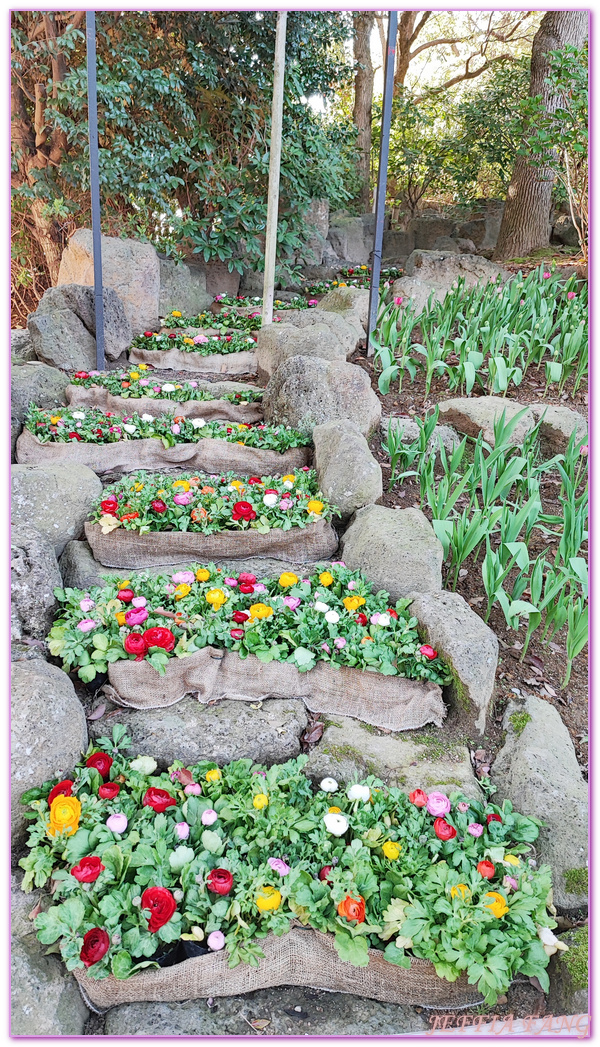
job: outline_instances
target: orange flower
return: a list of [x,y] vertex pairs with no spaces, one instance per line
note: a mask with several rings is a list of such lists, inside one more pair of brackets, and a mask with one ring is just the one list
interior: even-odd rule
[[208,516],[207,510],[202,507],[196,507],[191,513],[191,518],[193,522],[198,522]]
[[337,910],[338,914],[350,922],[362,923],[365,919],[365,902],[360,894],[357,900],[348,894],[345,899],[339,903]]

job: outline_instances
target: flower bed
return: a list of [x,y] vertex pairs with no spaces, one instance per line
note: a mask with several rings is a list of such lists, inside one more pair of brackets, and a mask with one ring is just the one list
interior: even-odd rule
[[290,427],[223,422],[169,415],[156,418],[146,413],[123,418],[91,408],[46,410],[31,405],[25,420],[25,427],[17,442],[17,462],[34,463],[72,461],[86,465],[100,473],[118,469],[128,472],[141,468],[157,470],[168,464],[183,464],[201,471],[234,470],[244,473],[283,473],[307,465],[311,458],[308,438]]
[[[192,353],[201,356],[211,356],[217,353],[225,355],[247,352],[255,343],[255,339],[249,336],[243,336],[236,332],[230,335],[222,334],[207,334],[200,332],[193,336],[183,333],[162,331],[164,332],[147,332],[134,338],[131,344],[130,350],[155,352],[159,351],[168,352],[175,349],[188,354]],[[214,314],[209,314],[214,321]]]
[[158,369],[169,370],[198,372],[208,374],[217,374],[238,375],[256,373],[256,358],[254,351],[239,351],[226,355],[214,351],[209,355],[205,355],[195,352],[185,352],[180,349],[172,348],[167,350],[130,348],[129,359],[131,364],[147,364]]
[[[190,942],[226,957],[218,966],[207,960],[209,978],[219,971],[223,994],[242,991],[237,980],[248,964],[271,976],[261,944],[272,957],[275,940],[299,923],[312,929],[318,963],[311,979],[310,952],[299,970],[279,969],[264,984],[295,983],[322,985],[324,935],[335,972],[358,968],[357,977],[344,983],[362,993],[386,992],[387,969],[393,988],[395,967],[410,972],[415,958],[431,965],[415,964],[413,990],[417,990],[420,973],[476,987],[492,1005],[517,974],[537,978],[548,989],[547,960],[557,947],[550,929],[557,925],[548,912],[551,870],[528,859],[540,823],[515,813],[509,800],[502,805],[417,789],[410,796],[371,777],[345,788],[329,777],[315,790],[303,773],[305,755],[268,769],[243,758],[221,768],[206,760],[186,769],[179,760],[163,773],[148,755],[130,761],[123,753],[132,745],[123,726],[115,725],[112,735],[91,746],[70,780],[47,782],[21,797],[32,811],[23,890],[53,884],[52,904],[37,915],[34,924],[42,945],[58,944],[67,969],[76,971],[92,994],[109,975],[118,983],[157,963],[171,945]],[[185,999],[201,993],[203,960],[187,961],[192,983],[184,987],[171,971],[147,973],[125,993],[125,999]],[[372,967],[379,979],[360,977]],[[274,954],[293,959],[293,949]],[[119,991],[111,979],[104,992]]]

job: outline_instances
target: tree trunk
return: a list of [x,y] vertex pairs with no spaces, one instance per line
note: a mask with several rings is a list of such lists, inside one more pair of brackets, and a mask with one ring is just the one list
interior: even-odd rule
[[396,59],[393,90],[394,96],[404,84],[411,59],[411,47],[413,34],[418,11],[402,11],[398,22],[396,48]]
[[353,120],[358,129],[357,144],[361,154],[358,163],[358,172],[361,179],[360,203],[364,212],[371,211],[370,172],[372,107],[374,74],[371,57],[370,38],[374,23],[374,12],[365,11],[353,13],[354,29],[354,59],[358,66],[355,77]]
[[[525,256],[538,249],[549,247],[551,197],[554,177],[550,169],[529,165],[525,157],[517,157],[508,192],[499,235],[493,258],[497,260]],[[545,82],[549,72],[548,52],[560,49],[567,45],[581,47],[586,39],[588,15],[586,10],[550,11],[545,14],[532,45],[530,87],[530,97],[542,96],[544,106],[550,114],[555,110],[558,100]]]

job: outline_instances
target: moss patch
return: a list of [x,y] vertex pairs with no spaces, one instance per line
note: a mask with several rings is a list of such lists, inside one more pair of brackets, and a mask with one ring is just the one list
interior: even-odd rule
[[375,776],[379,776],[379,770],[376,765],[369,760],[356,748],[348,744],[337,745],[333,744],[329,744],[321,747],[321,752],[326,755],[330,755],[336,761],[341,762],[345,759],[349,759],[353,761],[360,767],[364,768],[366,774],[370,774]]
[[417,757],[418,761],[437,762],[435,761],[446,760],[453,762],[462,762],[464,758],[464,754],[460,748],[460,743],[450,741],[447,739],[431,734],[423,734],[419,735],[413,735],[411,740],[417,745],[421,745],[425,747]]
[[578,894],[587,894],[588,890],[588,872],[587,868],[577,868],[564,871],[564,876],[566,888],[569,893]]
[[521,735],[527,724],[532,718],[530,714],[524,711],[511,713],[509,720],[517,737]]
[[576,931],[568,952],[562,954],[560,962],[564,964],[569,972],[574,990],[587,988],[588,982],[588,927],[586,926]]

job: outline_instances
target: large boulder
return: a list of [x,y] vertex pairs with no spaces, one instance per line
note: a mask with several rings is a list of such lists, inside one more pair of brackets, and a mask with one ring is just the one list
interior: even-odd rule
[[588,431],[588,424],[586,418],[578,412],[562,405],[558,405],[539,403],[532,403],[530,408],[536,423],[541,420],[539,432],[541,453],[545,457],[550,457],[564,452],[574,431],[579,439],[583,439]]
[[461,791],[473,799],[481,799],[481,793],[475,778],[467,746],[462,743],[454,743],[447,738],[443,729],[430,728],[426,733],[405,732],[400,735],[385,734],[348,717],[336,716],[335,721],[328,723],[319,744],[311,751],[305,772],[316,784],[326,777],[332,777],[339,782],[355,782],[371,775],[378,777],[387,785],[401,788],[408,793],[417,788],[422,788],[427,792],[435,790],[446,792]]
[[560,214],[555,221],[552,231],[552,238],[569,247],[579,247],[579,239],[577,231],[570,217],[565,214]]
[[444,591],[438,592],[415,593],[410,609],[419,622],[419,633],[424,642],[432,646],[449,667],[452,674],[450,696],[457,711],[482,735],[485,730],[487,714],[493,695],[499,648],[498,641],[494,633],[470,607],[460,594]]
[[588,823],[588,787],[581,774],[572,740],[558,712],[551,704],[536,696],[527,695],[507,707],[503,721],[507,740],[492,766],[491,781],[497,787],[499,800],[509,798],[520,813],[541,819],[544,825],[536,842],[537,861],[552,866],[554,903],[563,912],[576,911],[587,905]]
[[256,356],[258,376],[260,380],[270,377],[281,364],[292,357],[317,358],[329,361],[343,361],[347,358],[344,347],[327,325],[318,323],[304,328],[299,328],[287,323],[272,323],[264,326],[259,330],[256,346]]
[[374,245],[375,216],[371,213],[355,217],[334,215],[330,216],[330,224],[327,239],[339,259],[343,264],[356,265],[367,264]]
[[548,971],[550,982],[547,1005],[548,1011],[554,1015],[589,1015],[588,983],[589,977],[589,931],[587,926],[574,928],[559,936],[563,944],[567,945],[568,951],[558,951],[551,957]]
[[415,248],[414,233],[410,229],[406,231],[396,230],[388,230],[383,233],[382,248],[382,264],[387,265],[394,263],[399,263],[403,264]]
[[[101,244],[103,285],[115,291],[121,300],[132,329],[132,335],[136,336],[146,330],[159,330],[160,267],[158,255],[153,245],[135,240],[101,236]],[[71,284],[94,285],[92,234],[91,230],[82,228],[75,231],[63,253],[59,270],[58,285]]]
[[84,1033],[84,1027],[89,1015],[73,976],[68,973],[61,959],[54,955],[44,956],[44,948],[33,936],[21,939],[13,939],[11,945],[11,1037],[44,1038],[81,1037]]
[[412,220],[410,229],[414,238],[414,243],[415,249],[430,251],[434,248],[435,241],[441,237],[450,237],[453,231],[454,223],[452,219],[444,218],[438,215],[426,216],[422,215]]
[[[67,309],[74,313],[93,337],[95,345],[96,327],[94,288],[80,284],[65,284],[59,287],[52,287],[46,290],[35,313],[30,315],[29,320]],[[103,287],[103,294],[105,354],[108,359],[116,360],[129,348],[132,338],[132,330],[122,302],[117,293],[110,287]]]
[[[236,759],[247,758],[270,765],[296,757],[300,751],[300,737],[309,722],[304,703],[298,699],[270,699],[253,708],[247,703],[238,701],[223,701],[211,706],[203,705],[190,697],[170,707],[146,711],[119,709],[112,715],[125,725],[132,740],[130,751],[132,755],[153,755],[163,770],[178,759],[188,766],[203,760],[212,760],[222,765]],[[103,718],[89,724],[91,738],[104,736],[109,728]]]
[[337,419],[348,419],[355,422],[362,434],[368,437],[379,423],[381,415],[381,403],[371,387],[367,373],[358,366],[340,361],[330,362],[314,357],[294,356],[285,361],[272,376],[266,387],[263,399],[264,416],[267,422],[289,425],[310,435],[315,426]]
[[[380,429],[383,443],[388,441],[390,429],[392,433],[398,435],[402,443],[411,443],[417,440],[420,434],[420,428],[416,421],[408,417],[394,416],[382,416]],[[433,453],[438,454],[440,446],[444,446],[447,456],[451,455],[461,439],[456,431],[450,425],[435,425],[428,444],[428,455]]]
[[462,433],[475,438],[482,432],[484,440],[493,447],[495,443],[494,424],[499,421],[503,413],[508,424],[519,412],[524,412],[509,437],[509,445],[521,446],[527,434],[536,425],[532,408],[525,409],[523,405],[505,398],[496,396],[477,397],[455,398],[439,403],[439,416],[441,421]]
[[66,371],[87,370],[93,369],[96,364],[96,340],[76,314],[68,308],[58,308],[48,312],[31,314],[28,319],[28,327],[37,359],[52,366],[59,367]]
[[433,250],[453,253],[461,253],[460,248],[456,240],[449,236],[440,236],[434,241]]
[[502,220],[505,204],[503,200],[491,198],[477,201],[470,220],[463,223],[457,228],[457,235],[462,238],[468,238],[475,242],[477,251],[491,251],[496,245]]
[[319,486],[329,502],[337,507],[342,517],[349,517],[359,508],[375,502],[382,497],[383,491],[381,467],[370,452],[367,441],[355,424],[349,421],[332,421],[315,427],[312,434],[315,451],[315,464]]
[[16,442],[21,432],[26,413],[31,402],[43,408],[62,406],[66,405],[66,388],[68,384],[68,377],[59,370],[40,362],[28,361],[19,362],[13,361],[11,369],[11,459],[14,459]]
[[164,317],[173,310],[178,310],[188,317],[196,316],[206,310],[211,304],[213,299],[206,289],[206,274],[200,266],[176,261],[159,256],[160,275],[159,316]]
[[66,464],[49,466],[15,465],[11,466],[11,479],[12,491],[11,510],[12,518],[17,524],[30,525],[49,539],[58,557],[69,540],[79,536],[93,504],[101,495],[102,483],[93,471],[85,466]]
[[432,292],[436,302],[443,302],[447,294],[457,282],[459,278],[463,278],[466,288],[498,281],[505,282],[511,275],[494,263],[477,255],[462,254],[454,251],[415,250],[406,261],[404,275],[393,284],[393,295],[412,299],[415,312],[419,313]]
[[365,337],[366,328],[368,323],[369,293],[367,289],[345,286],[347,287],[338,287],[330,291],[321,300],[319,306],[320,310],[334,312],[342,315],[347,322],[358,332],[359,338]]
[[360,336],[353,316],[350,323],[345,317],[345,313],[337,312],[320,308],[286,310],[280,314],[284,324],[293,326],[300,329],[309,329],[314,325],[326,325],[330,330],[333,336],[343,345],[346,357],[349,357],[358,346]]
[[11,329],[11,339],[10,344],[12,360],[26,361],[35,360],[35,352],[29,331],[26,329]]
[[389,592],[392,603],[415,592],[438,592],[442,587],[441,571],[443,556],[442,546],[422,511],[416,508],[392,509],[379,505],[370,505],[357,511],[353,520],[341,540],[340,557],[352,570],[362,570],[376,591],[382,589]]
[[25,808],[20,803],[20,797],[27,790],[54,778],[64,778],[74,767],[88,743],[86,720],[84,711],[69,677],[58,668],[39,659],[33,661],[13,663],[11,667],[11,833],[14,847],[23,843],[27,823],[24,817]]
[[11,641],[21,641],[25,636],[43,641],[51,628],[57,605],[54,589],[63,585],[53,545],[35,529],[19,522],[11,531]]

